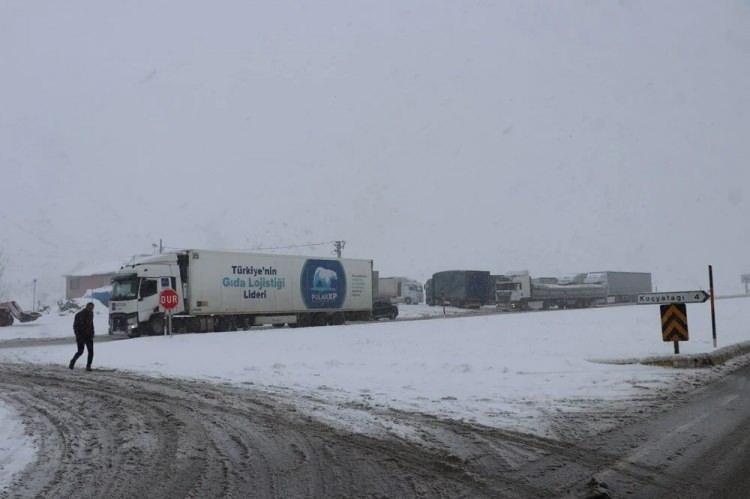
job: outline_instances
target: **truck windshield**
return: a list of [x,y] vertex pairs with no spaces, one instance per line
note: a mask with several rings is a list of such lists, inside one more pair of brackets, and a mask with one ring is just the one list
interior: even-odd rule
[[113,280],[113,286],[111,300],[115,301],[130,300],[135,300],[138,296],[139,280],[136,276]]

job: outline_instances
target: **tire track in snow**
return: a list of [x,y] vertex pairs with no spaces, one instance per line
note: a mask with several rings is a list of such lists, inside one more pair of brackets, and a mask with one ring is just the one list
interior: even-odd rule
[[38,460],[18,475],[3,497],[9,498],[46,497],[420,497],[531,497],[548,495],[548,491],[531,486],[522,478],[493,472],[481,477],[450,454],[396,438],[376,438],[335,429],[300,413],[290,405],[272,399],[262,393],[229,386],[165,378],[151,378],[113,371],[75,371],[53,366],[0,364],[0,394],[18,409],[39,445]]

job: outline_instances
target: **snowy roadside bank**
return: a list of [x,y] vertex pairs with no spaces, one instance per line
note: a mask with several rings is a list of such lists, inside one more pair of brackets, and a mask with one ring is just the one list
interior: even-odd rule
[[13,476],[25,468],[34,459],[36,451],[33,441],[25,432],[25,428],[18,414],[0,398],[0,493],[11,484]]
[[[26,323],[14,322],[12,326],[0,327],[0,341],[23,339],[58,338],[73,337],[73,331],[72,326],[75,313],[55,313],[44,315],[35,321]],[[98,335],[107,334],[108,328],[108,308],[94,299],[95,307],[94,324]],[[82,306],[90,300],[86,299],[75,300]]]
[[[548,435],[560,415],[595,411],[603,414],[613,408],[661,397],[678,382],[698,382],[703,374],[698,370],[673,370],[654,366],[597,364],[588,359],[641,357],[669,353],[672,344],[661,342],[658,307],[634,306],[518,314],[484,315],[443,320],[387,322],[319,328],[268,330],[142,338],[96,345],[95,366],[129,370],[150,374],[194,378],[248,385],[299,400],[301,408],[328,403],[326,418],[339,418],[354,429],[366,410],[393,409],[423,413]],[[719,310],[720,344],[750,340],[750,299],[722,300]],[[0,350],[0,360],[14,362],[66,364],[73,352],[71,345]],[[708,306],[691,304],[688,309],[692,340],[682,345],[685,353],[712,351]]]
[[600,360],[592,359],[592,362],[596,362],[606,364],[621,365],[634,364],[653,365],[665,367],[684,368],[708,368],[722,365],[735,358],[746,355],[750,352],[750,341],[745,341],[718,348],[712,352],[706,352],[691,354],[665,355],[640,358]]

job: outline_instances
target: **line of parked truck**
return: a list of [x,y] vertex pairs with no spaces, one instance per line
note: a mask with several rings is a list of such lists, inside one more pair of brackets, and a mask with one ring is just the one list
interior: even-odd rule
[[487,305],[495,305],[501,308],[525,310],[531,309],[566,308],[580,308],[610,304],[635,302],[639,294],[652,292],[652,279],[650,273],[640,272],[618,272],[610,271],[583,273],[561,279],[555,278],[532,278],[527,271],[511,272],[501,275],[494,275],[487,271],[456,270],[435,273],[425,284],[427,305],[449,305],[466,308],[475,308]]
[[560,280],[551,278],[534,279],[526,272],[513,272],[496,276],[487,271],[448,271],[435,273],[424,287],[418,282],[404,277],[379,277],[371,260],[280,255],[190,249],[146,257],[123,266],[114,277],[110,305],[110,332],[127,332],[131,336],[163,333],[166,320],[164,311],[159,304],[159,294],[166,289],[176,290],[179,304],[173,312],[173,328],[178,332],[229,331],[263,325],[298,327],[342,324],[347,321],[364,321],[383,317],[394,318],[398,313],[394,303],[417,304],[426,299],[427,305],[449,305],[468,308],[489,305],[510,309],[526,309],[558,307],[580,307],[634,301],[637,294],[651,291],[651,275],[647,273],[619,272],[594,272]]

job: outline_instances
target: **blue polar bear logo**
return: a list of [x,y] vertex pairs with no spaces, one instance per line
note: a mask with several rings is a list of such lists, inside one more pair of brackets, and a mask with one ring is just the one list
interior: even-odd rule
[[336,309],[342,307],[347,296],[347,278],[345,270],[341,262],[337,260],[319,259],[308,259],[303,265],[300,277],[300,290],[304,304],[309,309]]
[[317,267],[314,273],[313,280],[313,289],[317,291],[335,291],[338,279],[338,275],[335,271],[321,267]]

